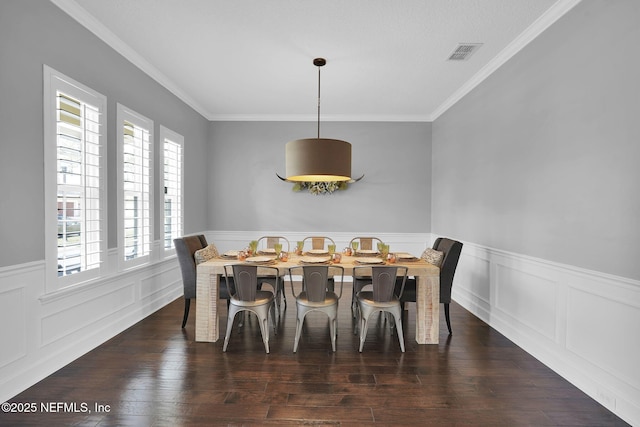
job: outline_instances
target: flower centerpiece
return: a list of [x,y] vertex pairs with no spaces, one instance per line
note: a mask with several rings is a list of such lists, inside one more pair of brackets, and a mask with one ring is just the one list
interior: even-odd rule
[[344,190],[349,187],[347,182],[330,181],[328,182],[296,182],[293,187],[293,191],[297,192],[305,190],[314,195],[320,195],[331,194],[336,191],[340,190]]

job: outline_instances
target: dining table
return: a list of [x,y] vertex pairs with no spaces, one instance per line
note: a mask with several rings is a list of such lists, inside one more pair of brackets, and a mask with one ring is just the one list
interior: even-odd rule
[[[393,265],[408,267],[407,275],[416,277],[416,332],[415,339],[418,344],[439,344],[439,268],[418,257],[412,259],[398,258]],[[246,260],[242,261],[222,255],[197,265],[195,338],[196,342],[215,342],[220,338],[218,305],[219,281],[224,279],[224,266],[233,264],[251,262]],[[305,259],[304,254],[297,255],[291,252],[286,261],[275,258],[267,266],[277,268],[280,276],[284,279],[290,267],[301,265]],[[354,256],[342,254],[340,261],[330,263],[344,268],[345,279],[352,275],[354,267],[361,265],[364,260],[356,254]],[[381,264],[389,264],[386,260]]]

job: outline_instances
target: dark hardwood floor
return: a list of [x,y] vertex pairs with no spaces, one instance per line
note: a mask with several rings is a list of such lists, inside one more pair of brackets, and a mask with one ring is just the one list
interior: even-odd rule
[[[455,303],[450,306],[454,335],[448,336],[442,315],[440,345],[416,345],[415,340],[415,307],[410,303],[405,334],[406,353],[401,353],[397,338],[384,324],[370,327],[363,353],[358,352],[358,338],[353,335],[349,305],[350,289],[346,289],[340,308],[339,328],[336,354],[331,351],[327,317],[315,312],[308,316],[297,354],[292,353],[295,329],[295,303],[290,295],[288,308],[280,318],[277,337],[271,328],[271,354],[265,354],[257,321],[250,317],[241,328],[235,325],[227,353],[222,352],[223,337],[216,343],[194,343],[194,306],[186,328],[181,330],[183,300],[179,299],[10,400],[14,403],[37,403],[37,413],[0,414],[0,425],[176,426],[213,425],[386,425],[619,426],[627,424]],[[58,413],[42,413],[41,402],[62,402],[77,407],[53,407]],[[226,327],[226,302],[220,301],[221,331]]]

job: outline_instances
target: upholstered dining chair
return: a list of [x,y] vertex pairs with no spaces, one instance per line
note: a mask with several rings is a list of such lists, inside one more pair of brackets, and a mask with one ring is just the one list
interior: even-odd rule
[[[367,333],[369,320],[372,314],[376,312],[390,313],[394,318],[401,351],[405,352],[403,329],[401,319],[402,313],[400,301],[406,280],[408,268],[401,266],[362,266],[353,268],[353,276],[370,276],[371,280],[372,290],[362,290],[356,294],[357,310],[357,319],[355,333],[359,332],[360,345],[358,350],[362,352]],[[399,291],[396,294],[396,283],[398,278],[402,279]]]
[[274,328],[274,334],[277,334],[277,329],[275,313],[275,306],[274,302],[275,298],[274,292],[259,289],[259,283],[258,270],[260,270],[260,274],[263,278],[269,275],[279,276],[278,268],[244,264],[224,265],[225,274],[225,278],[228,282],[233,275],[233,287],[229,281],[227,285],[230,290],[230,303],[225,338],[223,346],[223,352],[226,352],[234,321],[236,314],[243,311],[247,311],[253,313],[258,317],[263,341],[266,353],[269,353],[269,333],[268,322],[269,314],[271,311]]
[[[444,304],[444,308],[445,318],[449,334],[452,334],[450,318],[450,305],[453,281],[463,245],[461,242],[446,238],[440,237],[435,240],[432,248],[424,251],[422,257],[440,268],[440,303]],[[417,294],[416,287],[416,279],[412,277],[406,280],[404,291],[400,300],[403,310],[406,302],[415,302]],[[399,287],[399,283],[395,286]],[[441,258],[440,262],[437,261]]]
[[[344,268],[340,266],[316,265],[304,265],[302,266],[295,266],[288,269],[292,293],[296,299],[297,314],[296,331],[294,342],[293,353],[297,352],[299,342],[305,317],[309,312],[316,311],[320,311],[326,313],[329,318],[329,322],[332,350],[336,351],[337,320],[338,304],[342,294],[344,278]],[[330,274],[332,277],[340,275],[340,283],[338,294],[329,289],[329,278]],[[302,276],[301,287],[297,291],[294,285],[293,276]]]
[[[182,326],[184,328],[188,318],[191,300],[196,297],[196,272],[197,274],[196,252],[211,246],[212,251],[215,251],[215,245],[208,245],[204,235],[192,235],[174,239],[174,245],[181,270],[183,285],[185,304]],[[219,298],[228,300],[230,298],[227,285],[219,282]]]

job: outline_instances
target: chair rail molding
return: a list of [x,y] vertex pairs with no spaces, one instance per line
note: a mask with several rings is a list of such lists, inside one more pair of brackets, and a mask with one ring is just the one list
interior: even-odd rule
[[640,370],[636,367],[640,357],[640,341],[627,333],[640,331],[640,282],[630,279],[491,248],[464,241],[464,246],[454,281],[453,299],[604,406],[632,425],[640,425]]

